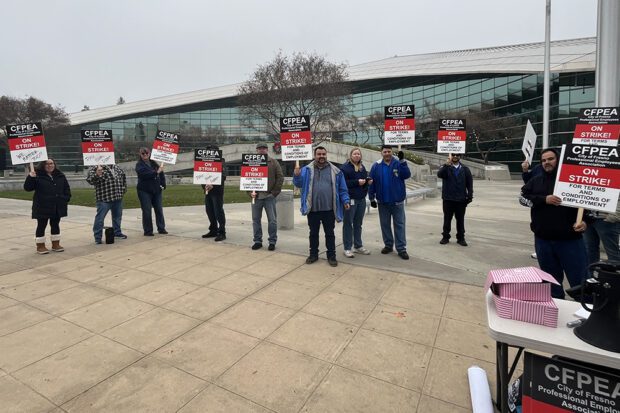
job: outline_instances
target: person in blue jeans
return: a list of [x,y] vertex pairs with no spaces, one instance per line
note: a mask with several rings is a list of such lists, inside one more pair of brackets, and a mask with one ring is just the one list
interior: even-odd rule
[[608,213],[592,211],[588,214],[591,220],[584,234],[584,239],[588,256],[588,263],[591,264],[600,261],[600,243],[602,243],[608,258],[606,259],[620,262],[620,247],[619,243],[620,235],[620,202],[619,202],[615,213]]
[[112,217],[112,224],[115,238],[127,239],[126,235],[122,233],[121,227],[122,213],[123,206],[122,201],[127,189],[126,176],[123,170],[116,165],[112,164],[110,165],[99,165],[90,167],[87,174],[87,182],[95,187],[96,205],[97,210],[93,226],[94,239],[96,244],[101,244],[105,217],[110,210]]
[[[373,208],[379,208],[380,223],[384,247],[381,251],[382,255],[392,253],[395,243],[397,254],[404,260],[408,260],[409,256],[406,250],[406,223],[404,205],[406,197],[406,190],[404,181],[412,176],[402,151],[398,151],[398,158],[393,156],[392,145],[382,145],[382,158],[373,164],[369,175],[373,182],[369,187],[368,195]],[[394,230],[392,234],[392,221]]]
[[307,216],[309,231],[309,254],[305,264],[312,264],[318,260],[319,248],[319,231],[322,224],[325,235],[326,253],[329,265],[333,267],[337,266],[335,239],[335,222],[341,222],[343,218],[343,210],[350,209],[350,202],[345,180],[342,171],[334,165],[327,161],[327,150],[320,145],[314,148],[314,160],[302,168],[296,167],[294,171],[293,184],[301,189],[300,208],[302,215]]
[[344,255],[349,258],[354,258],[354,253],[367,255],[371,252],[363,246],[362,235],[362,225],[366,207],[366,196],[368,192],[368,186],[372,183],[372,179],[368,178],[368,172],[362,162],[362,153],[360,148],[355,148],[350,151],[348,160],[341,166],[347,186],[350,199],[350,208],[344,211],[343,224],[343,233]]
[[535,236],[535,248],[539,265],[542,270],[550,274],[558,281],[560,285],[551,285],[551,297],[564,299],[565,293],[562,285],[565,274],[571,287],[581,285],[587,277],[587,256],[582,234],[587,228],[586,222],[576,223],[577,209],[561,206],[562,199],[553,194],[557,172],[558,160],[558,153],[553,149],[544,149],[541,154],[541,162],[544,173],[530,179],[522,188],[522,196],[531,201],[531,229]]
[[[261,222],[263,208],[265,211],[268,222],[268,250],[272,251],[275,250],[277,239],[277,218],[276,203],[277,196],[281,193],[284,177],[280,164],[276,159],[268,157],[268,178],[267,191],[250,192],[250,196],[255,199],[251,206],[253,229],[253,241],[252,250],[256,250],[262,248],[263,244],[263,234]],[[257,143],[256,149],[258,154],[268,156],[268,146],[266,142]]]
[[144,147],[140,149],[140,158],[136,164],[135,168],[138,178],[137,191],[142,211],[142,223],[145,236],[153,236],[152,209],[155,213],[156,223],[158,233],[163,234],[168,234],[165,228],[165,222],[163,213],[162,192],[166,187],[166,183],[163,166],[159,166],[156,162],[150,159],[150,150]]

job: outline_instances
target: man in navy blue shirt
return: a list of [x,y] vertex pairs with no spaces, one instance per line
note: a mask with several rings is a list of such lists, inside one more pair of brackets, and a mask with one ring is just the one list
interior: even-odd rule
[[[378,207],[381,229],[384,247],[381,251],[382,254],[387,254],[393,251],[394,243],[399,256],[405,260],[410,259],[406,250],[406,233],[405,228],[406,222],[405,217],[404,202],[406,198],[405,180],[412,176],[402,151],[398,151],[398,158],[393,156],[392,145],[382,145],[382,158],[373,164],[369,176],[373,181],[369,188],[368,193],[372,208]],[[392,234],[392,221],[395,229]]]

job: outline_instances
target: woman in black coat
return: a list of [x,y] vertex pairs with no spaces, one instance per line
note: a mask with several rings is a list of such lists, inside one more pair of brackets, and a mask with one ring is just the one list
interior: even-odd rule
[[61,217],[67,216],[67,206],[71,196],[70,187],[64,173],[57,169],[53,158],[39,163],[35,170],[31,170],[24,183],[24,189],[27,191],[34,191],[32,209],[32,218],[37,220],[37,225],[35,237],[38,254],[46,254],[50,251],[46,248],[45,241],[45,231],[49,220],[51,231],[52,251],[61,252],[65,250],[60,244],[61,235],[59,225]]
[[142,211],[142,223],[145,236],[153,236],[152,210],[155,210],[156,225],[159,234],[167,234],[163,212],[163,199],[162,192],[166,187],[165,177],[162,166],[160,166],[154,161],[150,159],[150,152],[148,148],[140,148],[140,158],[137,163],[135,168],[138,178],[137,191]]

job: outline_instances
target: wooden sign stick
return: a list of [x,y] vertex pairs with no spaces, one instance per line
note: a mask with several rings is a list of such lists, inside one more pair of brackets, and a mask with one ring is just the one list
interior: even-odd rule
[[583,219],[584,209],[584,208],[578,208],[578,211],[576,221],[576,225],[582,224],[581,223]]

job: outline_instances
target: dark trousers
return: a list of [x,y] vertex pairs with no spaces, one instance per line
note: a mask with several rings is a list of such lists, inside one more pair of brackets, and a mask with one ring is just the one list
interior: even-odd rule
[[444,217],[443,230],[442,234],[444,238],[450,239],[451,223],[453,216],[456,218],[456,228],[457,232],[456,236],[457,240],[464,240],[465,236],[464,218],[467,205],[467,202],[462,202],[446,200],[443,200],[443,211]]
[[587,265],[587,253],[583,239],[569,240],[545,240],[535,236],[535,248],[540,269],[552,275],[561,285],[551,285],[551,295],[555,298],[565,298],[565,293],[562,284],[565,273],[570,286],[572,287],[582,284],[588,276]]
[[211,194],[205,195],[205,207],[206,213],[210,222],[209,229],[209,233],[220,234],[226,234],[225,226],[226,220],[223,205],[224,204],[223,193],[221,194]]
[[154,209],[157,229],[160,232],[165,230],[165,222],[163,213],[162,192],[154,194],[145,191],[137,190],[142,212],[142,220],[143,230],[145,234],[153,234],[152,211]]
[[327,258],[336,258],[335,233],[334,234],[335,225],[335,215],[333,210],[327,211],[309,212],[307,216],[309,231],[309,255],[315,257],[319,255],[319,234],[321,223],[322,223],[325,236],[325,241],[327,252]]
[[60,217],[55,217],[53,218],[41,218],[37,219],[37,227],[35,233],[36,237],[41,237],[45,236],[45,231],[47,226],[48,220],[51,228],[51,234],[56,235],[60,234],[60,230],[59,225],[60,221]]

